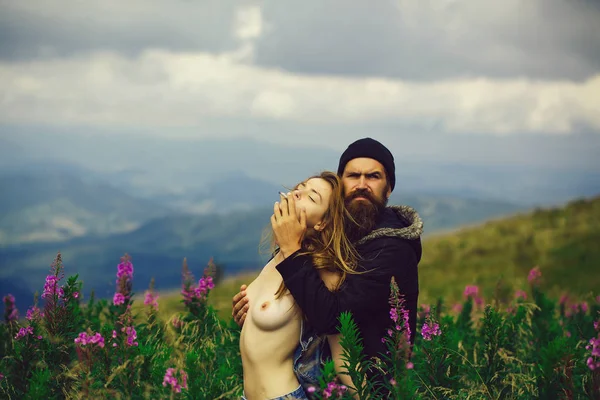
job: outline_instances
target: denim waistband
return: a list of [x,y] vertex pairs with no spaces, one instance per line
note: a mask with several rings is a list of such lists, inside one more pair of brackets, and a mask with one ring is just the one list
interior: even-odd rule
[[[306,394],[301,385],[297,388],[297,389],[287,394],[269,400],[308,400],[308,398]],[[247,400],[244,395],[242,395],[241,400]]]

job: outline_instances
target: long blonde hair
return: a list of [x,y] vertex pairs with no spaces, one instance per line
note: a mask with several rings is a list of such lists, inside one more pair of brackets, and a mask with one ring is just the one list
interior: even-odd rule
[[[344,226],[344,218],[351,218],[345,206],[342,181],[336,173],[329,171],[324,171],[319,174],[310,177],[303,182],[316,178],[324,179],[331,187],[332,191],[328,207],[322,219],[323,229],[318,231],[312,229],[308,229],[303,239],[300,254],[311,256],[314,266],[317,270],[324,269],[339,272],[341,276],[334,290],[338,290],[348,273],[355,273],[358,258],[358,254],[345,233]],[[276,298],[282,297],[288,291],[283,282],[275,294]],[[274,248],[271,229],[271,243]],[[279,250],[275,249],[274,254]],[[300,185],[299,183],[294,190]]]

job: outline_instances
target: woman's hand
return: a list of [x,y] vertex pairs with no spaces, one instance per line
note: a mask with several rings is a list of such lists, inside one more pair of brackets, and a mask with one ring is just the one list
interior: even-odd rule
[[286,258],[301,248],[302,241],[306,232],[306,211],[302,209],[299,216],[297,212],[294,197],[290,195],[286,196],[280,193],[281,201],[274,204],[274,213],[271,218],[271,222],[275,241],[279,247],[283,257]]

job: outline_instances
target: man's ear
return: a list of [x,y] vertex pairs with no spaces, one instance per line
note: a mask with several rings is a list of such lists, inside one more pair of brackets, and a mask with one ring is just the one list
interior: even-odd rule
[[389,185],[386,193],[386,198],[389,199],[391,195],[392,191],[391,192],[391,188],[389,188]]

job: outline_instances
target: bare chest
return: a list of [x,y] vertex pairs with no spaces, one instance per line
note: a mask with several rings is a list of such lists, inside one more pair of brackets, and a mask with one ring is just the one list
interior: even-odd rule
[[292,296],[288,293],[276,299],[276,294],[282,282],[281,275],[274,269],[272,270],[263,270],[260,275],[256,278],[246,290],[249,302],[249,308],[247,316],[252,324],[256,325],[259,329],[267,331],[275,330],[284,326],[299,316],[298,310]]

